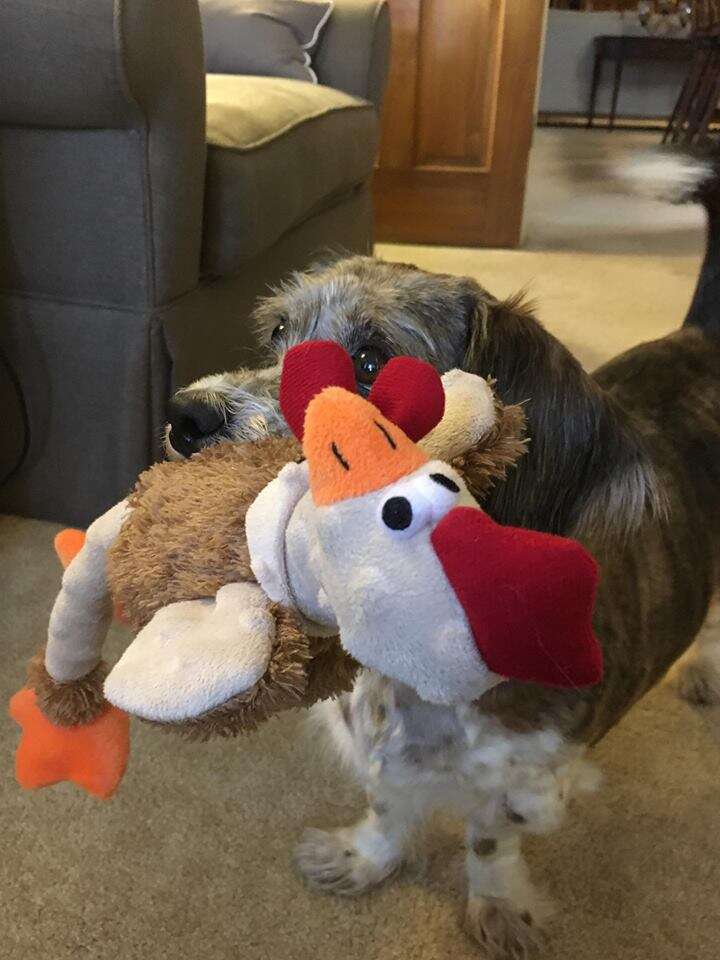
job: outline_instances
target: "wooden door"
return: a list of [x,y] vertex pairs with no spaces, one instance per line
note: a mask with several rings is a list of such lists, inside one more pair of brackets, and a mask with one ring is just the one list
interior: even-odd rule
[[544,0],[390,0],[393,33],[391,73],[383,109],[381,145],[375,180],[376,238],[385,241],[491,246],[516,246],[520,239],[527,162],[532,136],[539,52],[544,21]]

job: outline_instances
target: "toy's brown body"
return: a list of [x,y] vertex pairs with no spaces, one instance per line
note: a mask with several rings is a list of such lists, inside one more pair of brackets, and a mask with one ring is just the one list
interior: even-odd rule
[[135,631],[141,629],[160,608],[176,601],[214,597],[222,585],[240,581],[256,581],[251,569],[245,533],[245,512],[263,488],[274,479],[285,464],[302,456],[299,444],[292,438],[273,438],[258,444],[223,443],[206,449],[188,460],[159,463],[142,474],[128,502],[132,510],[108,556],[108,578],[114,599],[121,603],[124,615]]
[[[141,475],[128,503],[132,510],[108,556],[108,579],[114,599],[121,604],[123,614],[135,631],[141,629],[159,609],[178,601],[214,597],[224,584],[254,581],[245,532],[245,513],[262,489],[274,478],[285,464],[302,456],[299,444],[292,438],[272,438],[260,444],[224,443],[207,449],[183,462],[174,461],[157,464]],[[283,709],[310,704],[319,699],[350,689],[357,667],[336,639],[309,638],[301,629],[294,615],[276,604],[271,608],[276,622],[276,635],[268,671],[253,689],[196,718],[172,726],[177,730],[197,739],[232,735],[251,728]]]

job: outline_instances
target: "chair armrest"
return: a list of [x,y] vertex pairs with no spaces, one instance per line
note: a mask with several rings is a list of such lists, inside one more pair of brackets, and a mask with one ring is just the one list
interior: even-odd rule
[[5,56],[0,57],[0,124],[65,129],[118,129],[142,126],[153,114],[167,112],[163,107],[158,111],[159,87],[180,89],[179,97],[190,94],[200,105],[204,101],[202,40],[197,0],[2,0],[0,7],[0,35]]
[[[4,210],[6,225],[22,248],[26,274],[61,291],[95,288],[87,297],[134,298],[145,306],[168,303],[198,283],[205,174],[205,76],[201,26],[197,0],[0,0],[0,127],[7,128],[2,158],[30,156],[11,214]],[[41,225],[48,209],[53,212],[55,231],[62,224],[67,236],[65,247],[85,251],[90,236],[94,236],[92,268],[79,262],[56,277],[58,255],[51,264],[45,252],[33,252],[31,218]],[[122,263],[128,248],[133,250],[133,267],[120,294],[112,282],[114,256]],[[40,148],[29,154],[24,128],[44,130]],[[127,234],[118,222],[120,196],[128,199]],[[114,210],[115,222],[101,222],[104,210]],[[23,194],[33,198],[24,216]],[[89,157],[96,157],[96,167],[88,167]],[[96,207],[98,220],[89,212]]]
[[333,10],[313,58],[313,64],[321,83],[373,102],[379,111],[386,82],[389,63],[390,37],[390,22],[389,9],[386,0],[335,0]]

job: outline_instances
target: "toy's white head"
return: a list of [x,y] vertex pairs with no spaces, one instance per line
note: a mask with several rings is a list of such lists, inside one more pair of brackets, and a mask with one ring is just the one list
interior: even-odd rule
[[[303,444],[312,503],[302,510],[303,535],[310,545],[307,557],[319,587],[312,605],[324,611],[331,610],[345,648],[362,663],[413,687],[425,699],[438,702],[471,701],[507,676],[571,686],[597,681],[601,662],[590,622],[595,586],[594,561],[574,541],[499,526],[482,512],[455,470],[440,460],[431,460],[417,442],[442,420],[445,396],[439,375],[424,362],[398,357],[384,368],[367,400],[353,392],[351,359],[334,343],[307,343],[293,349],[286,358],[281,385],[281,403],[286,419]],[[558,619],[558,602],[565,612]]]
[[442,461],[428,461],[410,473],[378,489],[324,506],[314,506],[314,524],[323,588],[336,619],[344,647],[360,662],[413,687],[423,699],[442,703],[473,700],[502,679],[485,665],[460,602],[445,574],[431,538],[439,523],[452,511],[462,506],[480,512],[459,475]]

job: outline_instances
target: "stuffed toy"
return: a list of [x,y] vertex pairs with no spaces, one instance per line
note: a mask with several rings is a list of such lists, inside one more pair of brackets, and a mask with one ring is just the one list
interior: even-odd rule
[[[86,534],[66,533],[56,546],[69,563],[50,619],[47,648],[29,666],[29,686],[12,698],[11,713],[24,729],[15,763],[19,783],[32,788],[68,778],[99,796],[110,796],[121,779],[128,753],[128,713],[199,738],[243,732],[287,707],[306,705],[349,689],[359,663],[413,687],[426,700],[446,703],[472,701],[506,677],[567,687],[598,682],[603,666],[591,622],[597,575],[593,560],[575,541],[496,525],[476,503],[522,454],[522,411],[499,404],[486,380],[455,370],[441,379],[431,366],[407,357],[388,362],[366,400],[357,394],[350,355],[334,343],[305,343],[287,352],[281,381],[280,406],[295,437],[211,447],[187,461],[159,464],[142,475],[132,495],[91,525]],[[102,644],[114,607],[137,634],[111,671],[101,661]]]

